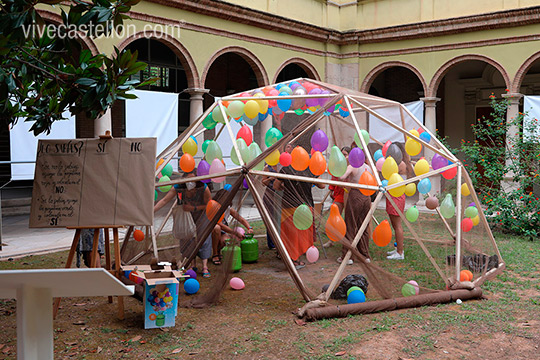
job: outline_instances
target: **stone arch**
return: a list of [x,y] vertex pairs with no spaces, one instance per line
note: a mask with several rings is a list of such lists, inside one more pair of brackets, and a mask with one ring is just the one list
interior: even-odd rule
[[291,64],[295,64],[299,66],[310,76],[315,80],[321,81],[320,77],[315,67],[311,63],[306,60],[298,57],[294,57],[287,60],[281,64],[274,75],[272,83],[276,83],[278,77],[280,73],[287,65]]
[[527,73],[530,69],[535,61],[540,60],[540,51],[539,51],[529,57],[519,68],[514,78],[510,92],[513,93],[519,93],[521,85]]
[[432,78],[427,92],[426,97],[436,97],[438,87],[441,81],[448,71],[455,65],[462,62],[469,61],[481,61],[490,65],[497,69],[500,73],[504,80],[507,89],[510,85],[510,79],[506,71],[503,66],[496,61],[486,56],[477,54],[470,54],[458,56],[448,61],[443,65],[439,68]]
[[216,59],[223,55],[227,53],[234,53],[238,55],[244,59],[251,67],[255,74],[257,82],[260,86],[264,86],[269,85],[269,81],[267,73],[261,61],[250,51],[242,47],[236,46],[229,46],[219,50],[212,55],[206,65],[202,73],[200,82],[201,86],[204,86],[209,71],[212,65]]
[[120,51],[126,48],[131,43],[136,40],[143,38],[159,41],[163,43],[173,51],[180,61],[186,73],[189,88],[200,88],[200,80],[195,63],[188,50],[183,46],[179,40],[165,33],[153,30],[148,31],[140,31],[122,41],[118,46]]
[[366,93],[368,93],[371,85],[377,76],[384,71],[390,68],[395,67],[402,67],[407,69],[413,72],[421,82],[425,95],[427,91],[427,85],[425,80],[422,74],[417,68],[410,64],[405,62],[399,61],[388,61],[390,62],[385,62],[378,65],[369,72],[366,76],[361,86],[360,91]]

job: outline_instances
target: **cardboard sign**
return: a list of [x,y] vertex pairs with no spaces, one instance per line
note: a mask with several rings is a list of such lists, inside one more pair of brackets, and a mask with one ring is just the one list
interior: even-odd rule
[[30,228],[75,226],[84,227],[103,227],[117,225],[153,225],[154,181],[156,146],[156,138],[118,138],[109,139],[39,140],[38,147],[30,219]]

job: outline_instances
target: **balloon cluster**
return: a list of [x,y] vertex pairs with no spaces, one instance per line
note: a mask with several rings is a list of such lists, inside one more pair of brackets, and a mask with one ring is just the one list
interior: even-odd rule
[[468,232],[472,230],[473,227],[478,225],[480,221],[478,209],[475,204],[476,203],[470,203],[464,212],[464,217],[462,220],[461,227],[464,232]]
[[158,312],[159,311],[164,311],[169,308],[173,306],[172,302],[173,298],[170,293],[168,288],[163,291],[159,292],[157,290],[153,290],[149,296],[148,296],[147,300],[152,307],[154,311]]
[[401,291],[403,296],[406,297],[416,295],[418,295],[420,290],[417,282],[413,280],[410,280],[410,281],[403,285]]

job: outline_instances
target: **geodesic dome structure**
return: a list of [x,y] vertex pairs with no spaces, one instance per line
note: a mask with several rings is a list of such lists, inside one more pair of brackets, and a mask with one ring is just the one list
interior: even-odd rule
[[[188,244],[165,244],[162,249],[178,248],[176,256],[184,265],[192,260],[228,207],[240,209],[246,197],[252,197],[262,220],[296,286],[306,301],[319,300],[328,301],[343,277],[362,272],[370,284],[367,301],[396,298],[416,293],[427,293],[459,288],[467,281],[469,287],[478,286],[505,267],[471,181],[463,165],[403,104],[329,84],[302,78],[217,99],[209,109],[157,158],[156,187],[164,191],[175,185],[182,189],[190,182],[212,184],[221,188],[226,182],[228,190],[217,202],[208,201],[206,209],[196,220],[197,232]],[[297,269],[293,261],[307,252],[312,262],[323,249],[321,244],[329,239],[344,245],[343,261],[338,265],[333,258],[324,268],[308,273]],[[386,260],[386,251],[392,249],[392,232],[384,206],[395,207],[405,230],[405,261]],[[329,186],[341,187],[349,197],[344,216],[332,207]],[[164,170],[175,157],[180,158],[177,178],[162,176]],[[265,121],[273,121],[271,128],[265,132],[264,143],[255,139]],[[405,196],[406,207],[402,210],[397,204]],[[340,149],[350,146],[347,159]],[[345,265],[351,257],[356,261],[352,266]],[[419,285],[403,286],[413,279]],[[348,218],[347,207],[356,214]]]

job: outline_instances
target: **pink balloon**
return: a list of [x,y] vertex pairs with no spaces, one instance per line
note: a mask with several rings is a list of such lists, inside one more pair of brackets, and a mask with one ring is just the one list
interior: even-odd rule
[[235,231],[241,235],[242,236],[246,235],[245,234],[245,230],[241,227],[236,227]]
[[386,159],[383,157],[378,160],[377,159],[376,166],[376,167],[378,171],[382,171],[382,167]]
[[237,277],[233,277],[232,279],[231,277],[230,284],[231,288],[235,290],[240,290],[244,289],[245,285],[242,279],[241,279]]
[[418,295],[420,290],[419,287],[418,283],[416,281],[412,280],[408,282],[410,284],[414,286],[416,295]]
[[307,260],[311,263],[315,263],[319,258],[319,251],[315,246],[311,246],[306,252],[306,256]]
[[[209,170],[209,174],[211,175],[213,174],[222,173],[226,171],[225,167],[221,161],[221,160],[217,159],[217,158],[213,160]],[[212,182],[219,183],[224,181],[225,180],[225,176],[220,177],[212,178]]]

